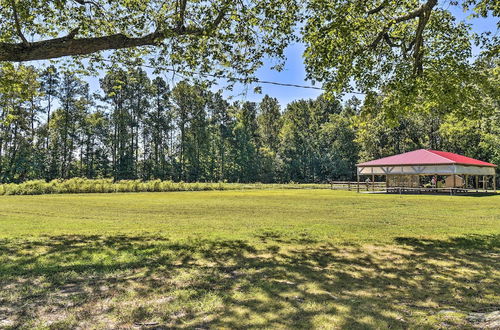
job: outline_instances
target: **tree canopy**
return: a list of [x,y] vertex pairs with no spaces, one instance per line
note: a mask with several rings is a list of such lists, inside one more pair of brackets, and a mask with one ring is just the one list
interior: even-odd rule
[[364,92],[383,89],[388,84],[406,86],[421,81],[428,83],[436,76],[451,76],[464,81],[464,77],[457,74],[469,70],[473,42],[478,42],[488,56],[498,55],[498,37],[485,34],[477,35],[472,31],[470,25],[456,20],[450,9],[457,6],[461,9],[470,10],[481,16],[500,16],[500,6],[498,1],[489,0],[445,1],[440,3],[436,0],[366,0],[341,1],[337,0],[309,0],[307,4],[306,22],[303,31],[303,39],[306,44],[305,61],[308,74],[308,78],[325,84],[328,90],[339,92],[352,90],[354,87]]
[[[105,56],[111,55],[123,59],[146,59],[156,67],[169,67],[174,71],[245,79],[249,82],[265,57],[284,60],[284,49],[293,41],[298,39],[297,26],[301,27],[301,37],[307,48],[304,55],[308,78],[321,83],[330,92],[344,92],[356,88],[364,92],[380,90],[388,84],[404,85],[408,93],[408,84],[420,81],[428,82],[427,71],[439,76],[455,75],[454,79],[465,79],[456,72],[466,72],[469,67],[473,42],[478,43],[489,56],[497,56],[499,52],[499,35],[476,35],[468,24],[456,20],[450,9],[454,7],[469,11],[476,16],[500,16],[500,5],[495,0],[450,0],[439,2],[435,0],[307,0],[212,0],[208,1],[188,0],[164,1],[160,0],[0,0],[0,61],[18,62],[59,58],[68,56],[89,58],[88,64],[102,64]],[[274,68],[281,68],[284,61],[278,61]]]
[[294,37],[293,29],[299,10],[296,0],[248,0],[244,1],[224,0],[199,1],[195,0],[118,0],[114,1],[98,0],[0,0],[0,61],[16,62],[52,59],[67,56],[90,56],[90,63],[98,63],[103,59],[102,51],[115,50],[115,54],[125,53],[128,58],[149,55],[154,65],[169,65],[180,69],[187,67],[200,73],[209,72],[213,74],[236,73],[245,77],[251,75],[261,64],[262,56],[283,58],[283,51]]

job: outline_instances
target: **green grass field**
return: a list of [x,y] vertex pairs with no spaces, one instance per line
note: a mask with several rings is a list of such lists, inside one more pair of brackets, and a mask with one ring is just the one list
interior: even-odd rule
[[434,328],[486,326],[469,320],[470,313],[486,313],[500,309],[500,195],[475,197],[383,195],[323,190],[250,190],[244,191],[91,194],[22,196],[0,196],[0,328],[196,328],[200,329],[213,328]]

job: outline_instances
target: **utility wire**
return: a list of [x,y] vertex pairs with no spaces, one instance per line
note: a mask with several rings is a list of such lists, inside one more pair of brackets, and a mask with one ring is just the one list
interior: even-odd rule
[[[223,76],[224,75],[204,74],[191,71],[183,71],[181,72],[193,75],[197,75],[203,77],[209,78],[224,79],[231,81],[235,81],[246,84],[266,84],[287,87],[318,90],[324,91],[325,89],[320,87],[303,85],[297,84],[271,81],[256,79],[250,79],[250,80],[242,78]],[[180,72],[170,68],[162,67],[159,69],[166,71],[174,72],[176,74],[180,74]],[[160,68],[144,64],[138,64],[138,66],[149,68],[157,70]],[[367,93],[358,92],[352,91],[354,92],[347,92],[350,94],[355,94],[364,95]],[[104,59],[104,61],[112,62],[112,61]]]

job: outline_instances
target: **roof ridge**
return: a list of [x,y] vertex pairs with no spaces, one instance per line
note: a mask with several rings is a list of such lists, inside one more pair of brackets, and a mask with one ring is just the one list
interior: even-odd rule
[[433,151],[442,152],[444,151],[440,151],[431,149],[422,149],[432,154],[448,161],[453,163],[457,163],[456,161],[447,157],[441,155]]
[[420,164],[433,165],[453,165],[460,164],[464,165],[487,166],[491,166],[496,167],[497,165],[486,162],[476,159],[451,152],[428,149],[419,149],[396,155],[393,155],[357,164],[357,166],[383,166]]

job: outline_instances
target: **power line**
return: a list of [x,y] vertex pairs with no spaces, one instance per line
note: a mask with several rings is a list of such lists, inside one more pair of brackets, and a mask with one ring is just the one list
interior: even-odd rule
[[283,83],[279,82],[267,81],[257,79],[254,83],[267,84],[282,86],[287,87],[303,88],[307,89],[324,90],[323,88],[314,86],[301,85],[289,83]]
[[[207,78],[224,79],[231,81],[235,81],[246,84],[266,84],[287,87],[297,88],[318,90],[325,91],[325,89],[321,87],[312,86],[296,84],[271,81],[256,79],[249,79],[219,75],[210,74],[191,71],[182,71],[182,73],[188,73],[186,74],[196,75]],[[160,68],[144,64],[138,64],[138,66],[149,68],[157,70],[159,69],[171,72],[176,73],[183,76],[182,74],[174,69],[163,67]],[[348,94],[356,94],[365,95],[365,93],[352,91],[354,92],[348,92]],[[112,62],[112,61],[105,59],[104,61]]]

